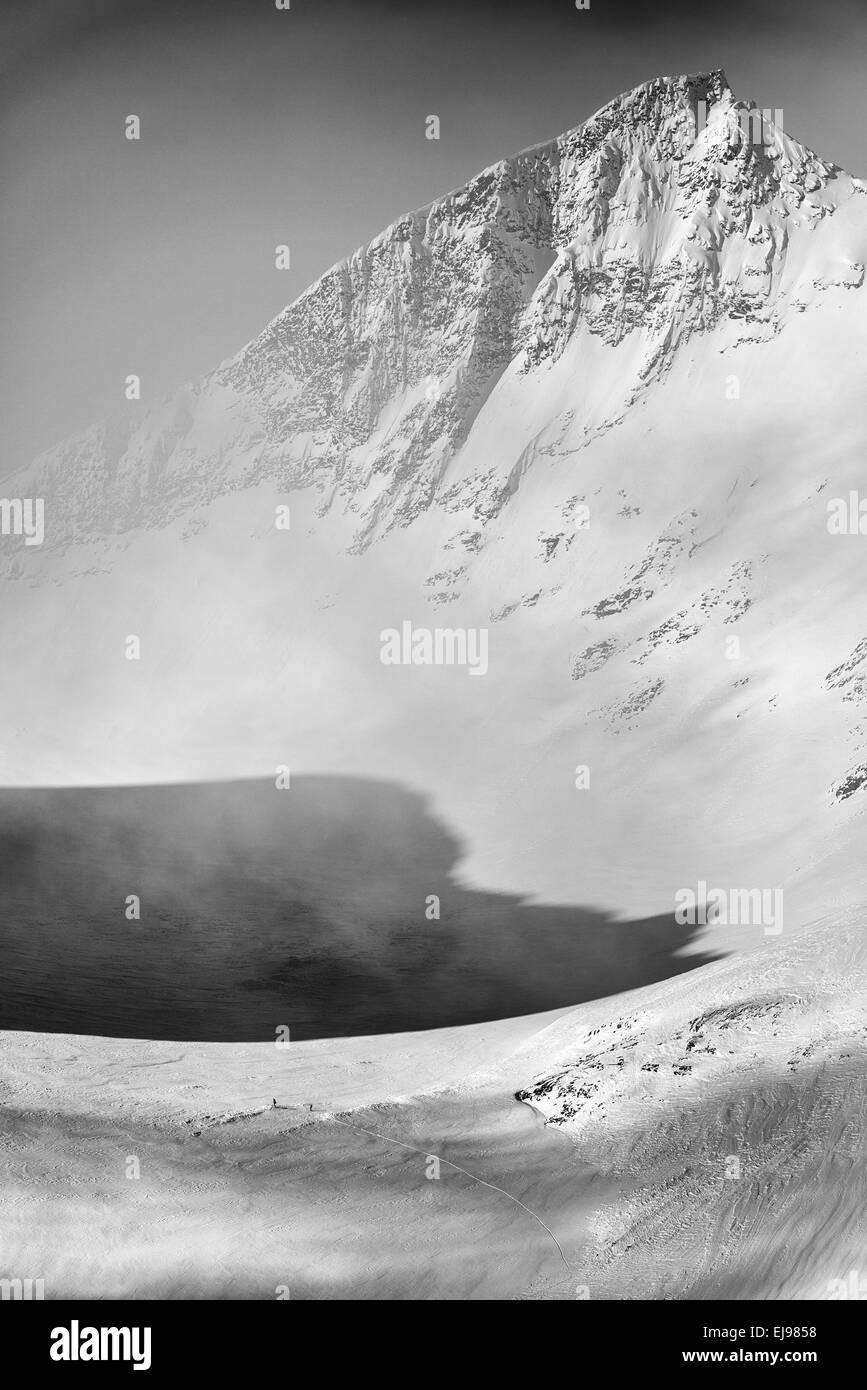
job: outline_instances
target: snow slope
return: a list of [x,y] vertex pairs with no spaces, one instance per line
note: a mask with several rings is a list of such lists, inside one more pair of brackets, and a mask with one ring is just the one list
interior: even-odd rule
[[[829,533],[827,502],[860,487],[865,441],[865,186],[776,129],[761,148],[735,134],[739,104],[720,73],[648,82],[559,139],[499,163],[460,190],[401,220],[325,276],[205,380],[64,444],[6,483],[7,495],[46,498],[46,545],[0,539],[3,782],[35,785],[273,776],[276,768],[392,779],[424,794],[462,848],[465,881],[505,892],[641,915],[673,910],[679,888],[785,889],[782,931],[710,923],[693,945],[728,957],[668,981],[561,1013],[427,1033],[274,1045],[165,1043],[2,1033],[4,1270],[46,1280],[46,1296],[293,1296],[512,1298],[824,1298],[863,1263],[865,1049],[863,908],[867,669],[861,536]],[[489,628],[490,670],[478,681],[460,667],[383,667],[379,632],[402,623]],[[290,503],[291,530],[275,529],[275,506]],[[127,635],[141,637],[141,661],[124,660]]]
[[[556,1014],[422,1033],[273,1045],[164,1043],[21,1033],[0,1033],[5,1140],[0,1158],[4,1238],[1,1271],[46,1280],[46,1297],[273,1297],[281,1285],[295,1298],[834,1299],[853,1268],[864,1272],[865,939],[862,914],[836,914],[792,940],[774,940],[751,955],[706,966],[678,979]],[[139,1180],[128,1180],[129,1155],[139,1159]]]
[[544,1035],[553,1052],[565,1042],[572,1056],[517,1093],[551,1124],[570,1134],[586,1161],[619,1180],[623,1197],[598,1209],[594,1219],[593,1277],[617,1288],[617,1297],[836,1298],[833,1282],[863,1263],[865,1172],[864,1108],[867,1025],[864,1012],[865,946],[863,911],[823,921],[793,943],[770,944],[750,958],[708,966],[668,986],[654,986],[577,1012],[552,1024]]
[[[2,538],[3,780],[8,784],[156,781],[274,774],[274,769],[385,775],[427,794],[464,844],[466,880],[482,886],[639,914],[668,910],[678,889],[705,881],[746,888],[785,886],[787,930],[863,898],[864,708],[863,537],[829,535],[826,504],[859,486],[865,449],[865,185],[773,127],[764,146],[744,138],[736,119],[748,109],[715,74],[657,79],[613,101],[578,129],[487,169],[466,186],[403,218],[320,279],[248,345],[199,383],[60,446],[6,484],[8,495],[45,497],[47,540],[40,549]],[[490,669],[479,681],[462,669],[382,666],[379,632],[402,623],[490,630]],[[721,944],[756,945],[753,927],[720,937]],[[129,633],[142,637],[141,662],[123,659]],[[275,506],[291,504],[291,531],[275,529]],[[590,768],[590,788],[576,789],[576,766]]]

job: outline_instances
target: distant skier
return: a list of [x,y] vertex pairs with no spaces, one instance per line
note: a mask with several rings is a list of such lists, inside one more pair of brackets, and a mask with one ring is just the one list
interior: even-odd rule
[[277,1102],[275,1097],[273,1100],[272,1098],[272,1108],[277,1108]]

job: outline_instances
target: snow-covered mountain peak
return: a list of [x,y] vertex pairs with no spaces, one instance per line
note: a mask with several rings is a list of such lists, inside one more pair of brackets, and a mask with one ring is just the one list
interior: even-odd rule
[[[318,279],[251,342],[198,383],[63,444],[6,485],[10,497],[45,499],[45,545],[3,540],[0,563],[10,582],[2,635],[17,658],[6,699],[6,780],[81,777],[254,776],[283,761],[287,740],[310,770],[383,770],[439,795],[475,853],[470,869],[488,881],[641,913],[666,910],[678,885],[703,880],[775,890],[800,875],[791,921],[812,910],[822,856],[841,855],[862,809],[867,751],[857,672],[864,637],[859,538],[830,535],[826,508],[862,485],[867,203],[863,184],[786,135],[782,118],[753,125],[754,108],[736,99],[721,73],[658,79],[618,98],[571,132],[496,163],[460,188],[405,216]],[[453,673],[395,673],[378,662],[380,631],[409,620],[491,630],[487,679],[446,686]],[[57,688],[81,692],[79,727],[57,747]],[[118,654],[122,634],[143,632],[150,659],[136,684]],[[576,795],[570,767],[592,765],[601,800]],[[659,814],[661,766],[679,823],[670,837]],[[289,502],[291,532],[275,530],[275,506]],[[842,690],[832,674],[850,666],[857,673]],[[531,850],[523,848],[528,823],[540,825]],[[855,892],[846,862],[842,899]]]
[[[832,238],[831,257],[816,232],[860,191],[852,180],[771,125],[750,128],[751,106],[736,101],[722,71],[656,79],[625,93],[562,137],[495,163],[464,186],[405,216],[321,277],[271,321],[258,337],[202,381],[56,448],[38,462],[25,487],[55,500],[47,544],[155,525],[220,494],[271,476],[284,489],[313,486],[358,514],[353,546],[363,549],[393,525],[404,526],[439,497],[484,404],[509,373],[542,372],[594,340],[621,351],[615,392],[605,388],[583,422],[587,437],[614,424],[670,365],[680,346],[694,334],[736,322],[739,334],[763,339],[831,284],[859,285],[863,264],[847,247],[852,237]],[[505,496],[498,481],[484,506],[494,515]]]

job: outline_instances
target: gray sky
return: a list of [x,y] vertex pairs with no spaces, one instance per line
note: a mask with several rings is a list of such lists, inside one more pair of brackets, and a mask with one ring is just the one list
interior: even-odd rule
[[[576,12],[573,0],[419,4],[294,0],[286,13],[267,0],[75,0],[32,0],[0,19],[3,103],[0,112],[0,417],[3,421],[0,477],[120,406],[125,375],[139,373],[146,401],[199,375],[229,356],[323,271],[401,214],[462,183],[491,162],[574,126],[619,92],[658,75],[724,67],[737,94],[783,110],[786,131],[856,174],[865,174],[867,7],[859,0],[692,4],[591,0],[590,12]],[[124,119],[131,112],[142,118],[141,142],[124,139]],[[441,118],[441,141],[425,140],[424,119],[431,112]],[[292,269],[275,269],[274,246],[291,246]]]

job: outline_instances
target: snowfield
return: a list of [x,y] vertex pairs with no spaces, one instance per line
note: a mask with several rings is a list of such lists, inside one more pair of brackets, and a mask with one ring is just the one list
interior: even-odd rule
[[[280,1284],[295,1298],[834,1299],[853,1268],[863,1271],[867,1089],[863,914],[818,922],[789,944],[775,939],[751,956],[705,966],[676,980],[559,1013],[424,1033],[274,1045],[164,1043],[21,1033],[2,1033],[4,1263],[46,1281],[46,1296],[273,1298]],[[128,1179],[128,1157],[139,1159],[140,1178]]]
[[[68,440],[4,483],[9,497],[44,499],[45,544],[0,537],[1,781],[7,788],[218,782],[291,773],[296,795],[322,775],[386,780],[428,803],[458,849],[461,887],[642,919],[669,913],[696,884],[775,905],[774,923],[705,917],[684,952],[715,963],[621,995],[551,1014],[415,1033],[290,1044],[172,1042],[1,1032],[3,1266],[46,1281],[47,1296],[275,1297],[442,1298],[823,1299],[865,1264],[865,911],[867,907],[867,640],[860,502],[867,445],[867,186],[772,125],[762,145],[743,134],[750,110],[716,73],[646,82],[559,138],[497,163],[463,187],[402,218],[331,270],[208,376]],[[381,661],[385,633],[458,631],[485,666]],[[445,912],[423,929],[448,934]]]

